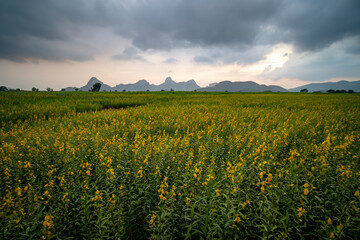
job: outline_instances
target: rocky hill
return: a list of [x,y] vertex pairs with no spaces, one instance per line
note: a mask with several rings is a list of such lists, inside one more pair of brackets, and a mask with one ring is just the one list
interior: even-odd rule
[[221,92],[226,92],[224,91],[233,92],[287,92],[287,90],[279,86],[273,85],[261,85],[251,81],[241,82],[240,82],[223,81],[215,85],[215,86],[197,89],[197,91]]

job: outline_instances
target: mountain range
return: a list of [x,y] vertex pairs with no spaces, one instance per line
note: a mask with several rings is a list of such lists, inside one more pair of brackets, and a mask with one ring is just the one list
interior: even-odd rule
[[[95,83],[102,83],[100,91],[157,91],[161,91],[163,90],[168,91],[172,90],[181,91],[193,91],[200,88],[194,80],[190,80],[186,82],[176,82],[171,79],[171,77],[167,77],[163,83],[159,85],[151,84],[146,80],[139,80],[138,82],[131,84],[119,84],[114,87],[110,87],[110,86],[105,84],[93,76],[86,85],[78,89],[80,91],[86,91],[90,90]],[[74,91],[77,89],[74,87],[65,88],[65,91]]]
[[337,90],[352,90],[356,92],[360,92],[360,80],[351,82],[343,80],[338,82],[312,83],[295,88],[286,89],[276,85],[267,85],[261,84],[251,81],[238,82],[224,81],[217,83],[211,83],[208,87],[202,88],[193,80],[191,80],[184,82],[174,82],[171,77],[167,77],[163,83],[158,85],[151,84],[146,80],[139,80],[138,82],[130,84],[119,84],[114,87],[109,86],[96,78],[92,77],[85,86],[79,88],[73,87],[64,88],[65,91],[89,91],[95,83],[100,83],[101,87],[100,91],[163,91],[161,90],[170,91],[172,90],[177,91],[191,91],[226,92],[224,91],[233,92],[298,92],[302,89],[306,89],[310,92],[318,91],[325,92],[330,89]]
[[318,91],[322,92],[326,92],[326,91],[331,89],[336,90],[344,90],[349,91],[347,90],[352,90],[355,92],[360,92],[360,80],[358,81],[352,81],[340,80],[342,81],[334,82],[314,83],[309,84],[294,88],[288,89],[291,92],[298,92],[302,89],[306,89],[310,92]]
[[197,89],[197,91],[223,92],[227,91],[230,92],[287,92],[287,90],[279,86],[272,85],[266,86],[268,85],[261,85],[251,81],[241,82],[240,82],[223,81],[213,86],[211,85],[208,87]]

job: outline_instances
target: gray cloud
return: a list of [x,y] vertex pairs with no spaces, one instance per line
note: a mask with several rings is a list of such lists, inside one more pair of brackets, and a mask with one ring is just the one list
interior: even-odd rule
[[281,41],[292,43],[296,46],[299,51],[317,51],[329,46],[333,43],[348,37],[355,36],[360,34],[360,17],[359,13],[360,9],[360,1],[354,0],[344,0],[340,1],[336,0],[324,0],[320,1],[302,0],[295,1],[289,1],[274,19],[274,24],[281,34]]
[[39,0],[25,1],[14,1],[0,0],[0,58],[16,61],[24,61],[29,58],[34,59],[42,59],[58,61],[69,60],[82,61],[91,60],[97,52],[96,47],[92,47],[86,44],[88,39],[77,39],[79,33],[85,29],[85,26],[106,26],[114,20],[114,13],[110,5],[101,5],[100,1],[92,0],[87,1],[83,0],[65,1],[48,0],[46,1]]
[[253,44],[265,24],[281,7],[281,0],[230,1],[211,1],[205,0],[183,1],[168,1],[164,0],[160,1],[143,2],[140,6],[137,1],[132,4],[126,9],[132,14],[118,27],[118,33],[133,40],[133,44],[142,49],[170,49],[176,47],[199,46],[224,45],[241,45],[248,46]]
[[235,46],[231,48],[226,47],[211,47],[203,51],[201,55],[195,56],[193,60],[198,63],[213,64],[230,64],[235,63],[240,65],[244,65],[254,63],[264,59],[264,56],[272,50],[270,46],[257,46],[245,48],[239,47],[241,48]]
[[333,44],[329,47],[315,53],[310,54],[309,52],[303,53],[304,54],[295,53],[289,56],[289,61],[285,63],[283,67],[274,70],[269,72],[264,71],[261,75],[263,77],[270,78],[276,80],[283,78],[296,78],[307,81],[319,81],[317,82],[328,80],[332,78],[349,78],[360,77],[360,58],[351,53],[348,52],[348,47],[351,43],[359,41],[359,38],[350,38]]
[[[356,0],[296,0],[292,1],[280,0],[256,0],[248,1],[230,0],[226,1],[206,0],[195,0],[191,1],[179,0],[170,1],[166,0],[142,1],[125,0],[119,1],[81,0],[66,1],[48,0],[16,1],[0,0],[0,58],[16,61],[24,61],[28,59],[44,59],[58,61],[67,60],[84,61],[93,59],[100,50],[95,46],[84,44],[90,41],[78,34],[91,28],[102,27],[111,29],[119,35],[130,40],[133,46],[143,51],[150,50],[170,50],[176,48],[188,48],[197,47],[203,49],[203,53],[194,57],[194,61],[205,63],[249,63],[261,60],[274,43],[289,43],[294,45],[298,52],[305,52],[320,51],[334,43],[350,37],[360,35],[360,1]],[[125,52],[112,58],[125,60],[127,58],[141,60],[134,55]],[[354,55],[359,53],[359,42],[353,42],[347,47]]]
[[134,60],[141,61],[145,62],[146,61],[140,54],[139,56],[139,52],[136,48],[132,47],[127,47],[122,53],[112,56],[112,59],[117,60],[124,60],[122,61]]
[[173,57],[169,57],[171,58],[167,58],[166,60],[162,61],[167,64],[175,64],[181,62],[179,60]]

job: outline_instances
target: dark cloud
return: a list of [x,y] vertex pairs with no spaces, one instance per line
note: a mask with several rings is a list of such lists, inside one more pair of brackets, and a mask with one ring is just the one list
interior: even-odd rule
[[[121,1],[75,0],[69,1],[47,0],[18,1],[0,0],[0,58],[21,61],[27,59],[68,60],[83,61],[93,59],[99,50],[96,46],[86,45],[89,40],[85,38],[80,34],[88,29],[99,27],[107,28],[128,39],[133,46],[143,51],[150,50],[170,50],[176,48],[191,48],[196,47],[206,50],[194,58],[195,62],[219,62],[225,63],[232,62],[241,63],[252,62],[262,59],[268,51],[253,51],[253,49],[264,48],[270,49],[272,44],[285,43],[293,44],[299,52],[319,51],[346,38],[360,35],[360,0],[295,0],[291,1],[283,0],[254,0],[250,1],[230,0],[225,1],[209,0],[176,0],[172,1],[164,0],[143,1],[125,0]],[[359,43],[353,42],[349,49],[355,53],[359,52]],[[113,59],[126,57],[127,52],[113,57]],[[237,51],[228,57],[226,53]]]
[[122,60],[127,61],[131,60],[144,61],[144,62],[146,61],[140,54],[139,56],[139,52],[136,48],[132,47],[128,47],[120,54],[119,54],[112,56],[112,59],[117,60]]
[[142,49],[169,49],[177,47],[202,46],[214,46],[235,45],[250,46],[254,44],[259,33],[264,29],[263,27],[280,9],[282,0],[226,1],[213,1],[205,0],[183,1],[163,1],[155,1],[133,2],[126,8],[130,14],[118,28],[118,33],[133,40],[133,44]]
[[279,41],[293,43],[299,51],[317,51],[329,46],[333,43],[341,40],[347,37],[355,36],[360,34],[360,17],[359,13],[360,9],[360,1],[356,0],[344,0],[340,1],[336,0],[323,0],[319,1],[305,0],[298,0],[296,1],[288,1],[279,13],[274,19],[273,23],[281,34]]
[[91,0],[87,1],[83,0],[64,1],[50,0],[14,1],[0,0],[0,58],[16,61],[24,61],[29,58],[34,59],[42,59],[60,61],[67,60],[84,61],[92,59],[96,51],[95,47],[91,47],[87,45],[87,39],[77,39],[78,34],[83,31],[85,26],[106,26],[113,21],[114,13],[110,4],[106,5],[100,4],[100,1]]

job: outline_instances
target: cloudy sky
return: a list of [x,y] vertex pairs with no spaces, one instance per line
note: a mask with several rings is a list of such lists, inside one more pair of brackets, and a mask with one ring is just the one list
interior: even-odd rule
[[201,86],[225,80],[236,81],[253,81],[266,84],[275,84],[285,87],[294,87],[312,82],[346,80],[360,80],[360,0],[222,0],[109,0],[105,1],[97,0],[0,0],[0,84],[12,88],[30,89],[34,87],[42,89],[49,87],[56,90],[70,86],[84,86],[92,75],[111,86],[121,83],[133,83],[143,78],[154,84],[162,83],[168,75],[176,81],[185,81],[193,79]]

